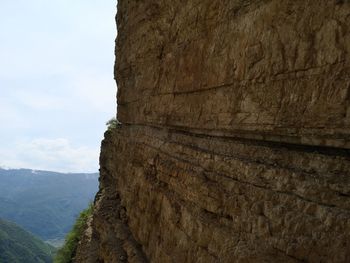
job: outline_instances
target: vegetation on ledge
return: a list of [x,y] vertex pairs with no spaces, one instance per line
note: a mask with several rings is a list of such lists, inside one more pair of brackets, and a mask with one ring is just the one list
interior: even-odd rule
[[73,262],[73,259],[76,253],[76,250],[79,242],[87,225],[87,221],[93,211],[93,204],[90,204],[88,208],[81,212],[74,225],[71,231],[67,234],[64,245],[61,249],[59,249],[54,260],[55,263],[69,263]]
[[108,121],[106,122],[107,128],[107,130],[111,130],[117,128],[119,124],[120,125],[121,123],[115,118],[117,117],[114,117],[112,118]]

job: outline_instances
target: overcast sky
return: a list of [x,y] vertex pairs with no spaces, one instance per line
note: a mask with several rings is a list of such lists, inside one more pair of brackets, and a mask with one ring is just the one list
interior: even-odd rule
[[114,51],[114,40],[117,32],[114,19],[116,10],[116,0],[0,0],[0,167],[41,169],[68,172],[98,172],[98,161],[100,142],[106,127],[105,122],[115,115],[116,109],[115,95],[116,87],[113,77]]

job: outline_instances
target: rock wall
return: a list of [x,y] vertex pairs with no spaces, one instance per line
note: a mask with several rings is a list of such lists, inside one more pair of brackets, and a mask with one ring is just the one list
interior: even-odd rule
[[96,198],[96,208],[77,253],[76,262],[350,262],[350,2],[335,0],[251,0],[187,0],[119,0],[117,21],[118,27],[115,74],[118,85],[118,119],[123,124],[106,133],[102,144],[100,162],[101,166],[100,191]]

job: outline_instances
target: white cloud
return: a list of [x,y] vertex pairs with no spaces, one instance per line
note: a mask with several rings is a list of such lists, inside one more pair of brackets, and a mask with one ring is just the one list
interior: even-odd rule
[[0,131],[0,165],[19,168],[44,169],[70,172],[83,171],[81,172],[96,171],[98,167],[99,144],[105,128],[104,123],[116,113],[116,87],[113,77],[115,25],[115,1],[71,0],[35,0],[31,1],[21,0],[14,1],[6,0],[1,2],[0,15],[0,58],[0,121],[3,125]]
[[61,138],[51,139],[43,138],[33,139],[33,140],[18,142],[15,145],[13,149],[0,149],[0,159],[2,162],[0,166],[15,168],[28,168],[40,170],[49,170],[63,172],[94,172],[98,171],[99,149],[94,149],[83,146],[73,146],[67,139]]

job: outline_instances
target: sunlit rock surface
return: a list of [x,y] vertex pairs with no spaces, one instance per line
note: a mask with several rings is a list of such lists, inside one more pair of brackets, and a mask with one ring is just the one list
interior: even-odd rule
[[118,29],[115,76],[118,84],[118,118],[122,125],[106,133],[102,146],[100,162],[101,166],[100,191],[96,198],[96,210],[75,257],[78,262],[350,262],[350,1],[232,0],[223,1],[195,0],[190,1],[118,0]]

